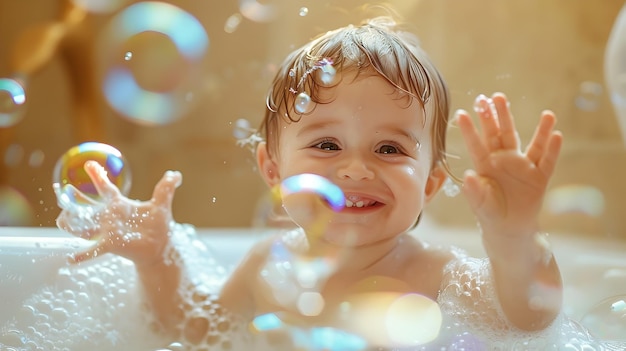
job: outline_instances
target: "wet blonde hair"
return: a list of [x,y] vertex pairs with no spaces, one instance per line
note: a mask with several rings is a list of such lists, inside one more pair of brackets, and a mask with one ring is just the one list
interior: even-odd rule
[[[338,75],[344,72],[355,71],[357,77],[361,74],[378,74],[395,87],[404,96],[409,96],[420,104],[425,113],[426,119],[432,121],[433,165],[440,164],[450,173],[446,160],[445,148],[449,109],[449,94],[445,81],[420,46],[416,36],[401,29],[391,17],[385,16],[367,20],[357,26],[351,25],[325,33],[288,55],[276,75],[267,96],[267,109],[259,131],[267,144],[268,153],[273,154],[278,153],[279,118],[289,123],[296,122],[304,115],[293,108],[298,94],[304,91],[311,99],[311,103],[329,103],[328,99],[321,99],[320,90],[329,87],[329,83],[320,78],[321,67],[331,62]],[[336,79],[331,85],[338,84]]]

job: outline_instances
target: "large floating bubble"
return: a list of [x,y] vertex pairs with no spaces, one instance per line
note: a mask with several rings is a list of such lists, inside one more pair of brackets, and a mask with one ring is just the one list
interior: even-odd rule
[[26,96],[24,87],[16,80],[8,78],[0,78],[0,128],[12,126],[19,122],[23,116],[25,108]]
[[209,39],[201,23],[191,14],[173,5],[162,2],[139,2],[128,7],[112,18],[104,30],[99,46],[98,58],[104,70],[103,87],[106,100],[112,108],[133,122],[145,125],[161,125],[173,122],[183,116],[192,106],[201,82],[201,63],[209,45]]
[[[123,194],[127,195],[130,189],[131,183],[131,174],[127,163],[120,151],[112,146],[106,144],[94,142],[86,142],[69,149],[65,154],[60,157],[55,166],[53,173],[53,184],[59,184],[63,189],[66,185],[70,184],[87,196],[93,199],[98,199],[99,196],[90,178],[84,169],[85,162],[92,160],[96,161],[106,169],[109,180],[118,187]],[[72,199],[76,202],[80,199]]]
[[315,174],[299,174],[285,179],[281,184],[280,191],[283,198],[295,193],[310,192],[314,193],[322,197],[331,207],[335,211],[341,210],[345,205],[345,198],[341,189],[326,178]]

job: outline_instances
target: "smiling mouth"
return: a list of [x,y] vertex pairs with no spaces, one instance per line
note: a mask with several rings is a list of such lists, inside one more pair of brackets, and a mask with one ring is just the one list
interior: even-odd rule
[[345,208],[364,208],[373,207],[379,205],[381,205],[381,203],[375,200],[363,197],[356,195],[351,195],[346,197],[345,204]]

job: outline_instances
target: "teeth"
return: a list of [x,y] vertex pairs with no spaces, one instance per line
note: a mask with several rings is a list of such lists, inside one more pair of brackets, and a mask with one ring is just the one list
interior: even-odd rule
[[356,202],[346,199],[345,203],[345,207],[355,207],[360,208],[368,206],[368,203],[367,203],[362,200],[360,200]]

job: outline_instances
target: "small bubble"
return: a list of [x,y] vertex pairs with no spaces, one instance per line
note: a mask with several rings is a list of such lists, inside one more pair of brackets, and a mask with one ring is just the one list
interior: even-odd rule
[[12,144],[7,147],[5,152],[4,159],[5,164],[9,167],[14,167],[18,165],[21,161],[24,155],[24,148],[20,145],[16,144]]
[[297,96],[295,101],[294,106],[295,109],[298,113],[303,114],[309,111],[310,111],[311,105],[311,99],[310,97],[307,93],[303,92]]
[[36,150],[31,153],[29,158],[28,163],[30,167],[36,168],[41,166],[44,160],[45,155],[43,151],[39,150]]
[[24,87],[16,80],[8,78],[0,78],[0,128],[6,127],[10,127],[18,123],[22,119],[25,108],[26,96]]
[[576,98],[575,103],[578,108],[585,111],[593,111],[597,109],[601,101],[599,101],[603,91],[603,87],[600,83],[589,81],[585,81],[580,84],[579,90],[579,94]]
[[213,197],[212,200],[213,203],[216,203],[216,197]]
[[127,61],[131,60],[133,55],[132,52],[126,52],[124,58],[125,61]]
[[226,21],[225,25],[224,26],[224,31],[227,33],[232,33],[237,29],[240,24],[242,20],[242,15],[238,13],[231,15]]
[[302,17],[307,16],[307,15],[309,11],[310,10],[306,7],[301,7],[299,11],[299,15]]

